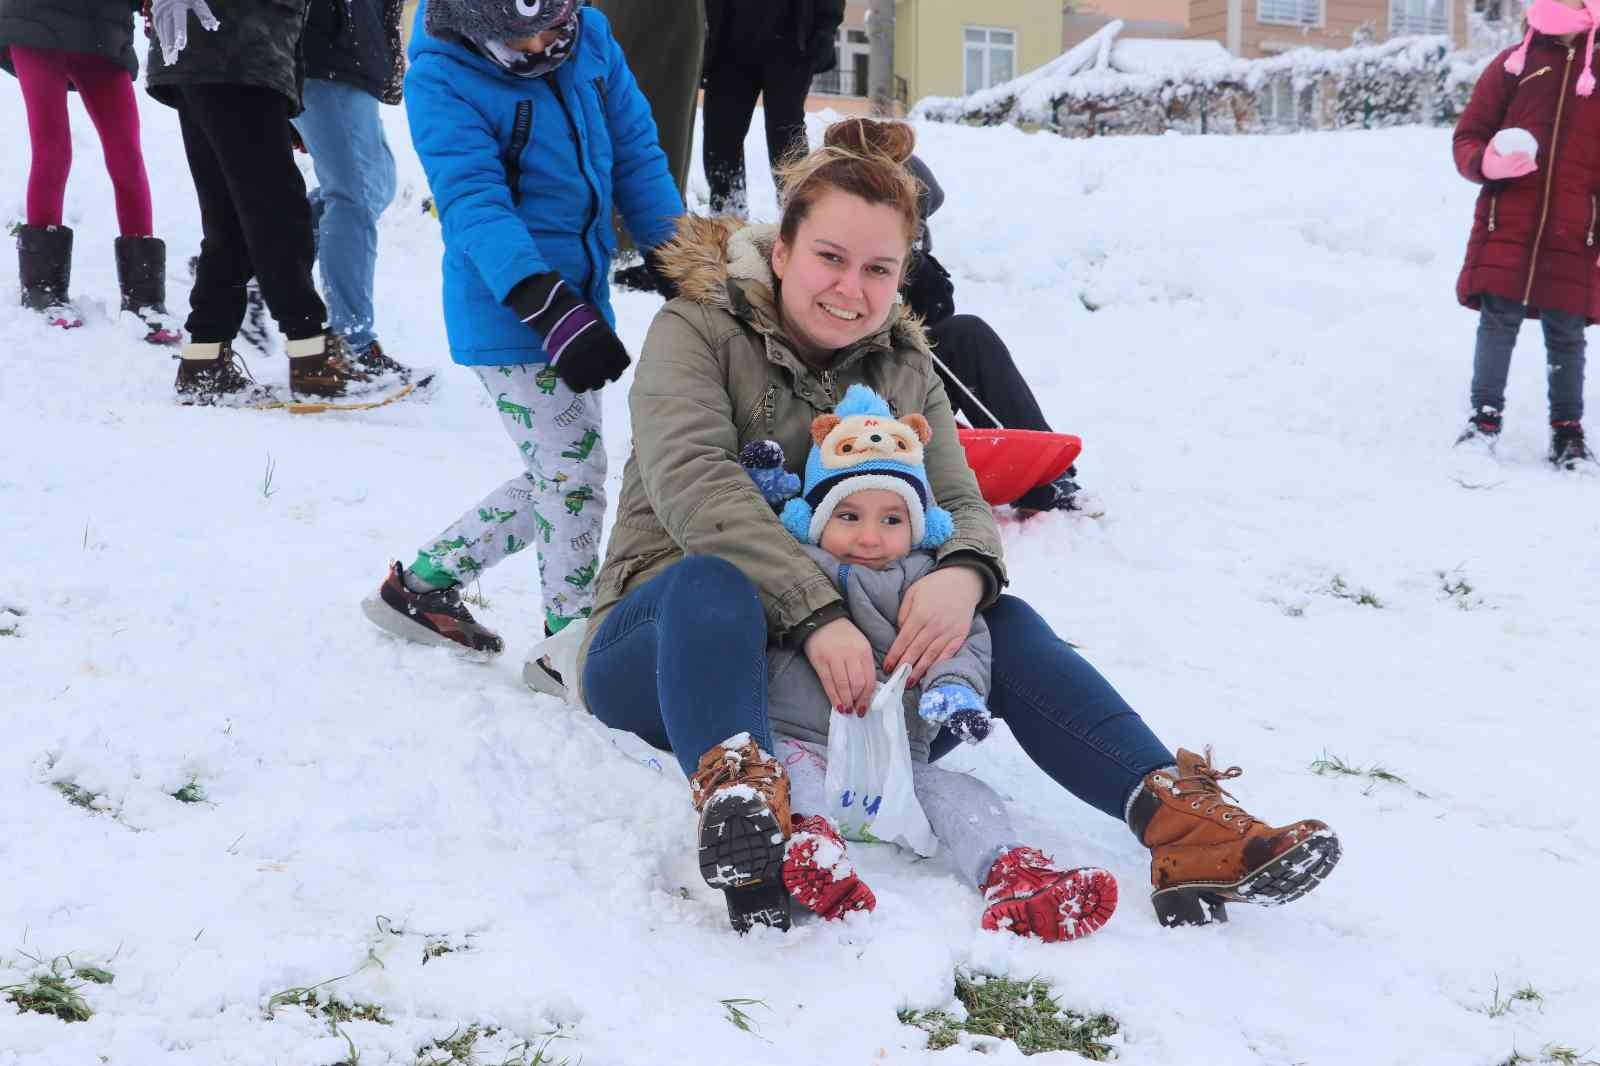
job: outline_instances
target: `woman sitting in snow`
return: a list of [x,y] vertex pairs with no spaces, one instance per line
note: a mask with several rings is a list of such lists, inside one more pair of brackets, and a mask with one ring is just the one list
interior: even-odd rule
[[[865,710],[879,676],[879,664],[834,581],[787,531],[737,457],[751,442],[774,439],[791,458],[808,453],[813,418],[832,409],[851,384],[867,384],[903,417],[920,413],[931,433],[921,460],[931,494],[950,514],[950,535],[934,551],[934,567],[906,590],[883,670],[908,664],[913,685],[962,647],[980,612],[993,646],[988,711],[1007,722],[1028,757],[1079,798],[1127,824],[1151,853],[1154,906],[1163,924],[1200,923],[1223,914],[1223,901],[1285,903],[1315,888],[1338,860],[1339,841],[1321,821],[1270,827],[1229,802],[1219,783],[1239,774],[1184,750],[1174,756],[1107,682],[1020,599],[1002,594],[1006,579],[997,529],[959,447],[948,397],[932,367],[923,333],[896,298],[918,225],[917,184],[903,166],[915,139],[907,125],[851,118],[828,129],[824,146],[786,169],[783,215],[778,227],[686,218],[660,258],[681,294],[658,313],[645,342],[630,397],[634,447],[580,659],[581,696],[599,720],[673,752],[691,781],[703,874],[727,895],[733,917],[787,927],[790,900],[779,892],[792,825],[789,776],[774,753],[767,684],[769,646],[800,651],[835,708]],[[930,742],[932,760],[959,742],[948,729]]]

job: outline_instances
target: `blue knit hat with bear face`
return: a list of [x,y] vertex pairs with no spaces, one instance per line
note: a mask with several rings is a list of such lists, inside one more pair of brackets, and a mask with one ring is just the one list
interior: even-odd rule
[[854,493],[877,488],[896,493],[904,500],[911,520],[913,548],[934,549],[945,543],[954,532],[953,516],[935,504],[925,471],[923,447],[932,436],[928,421],[916,413],[897,420],[887,402],[866,385],[852,385],[832,414],[817,416],[811,427],[813,442],[805,467],[802,495],[787,502],[780,517],[786,528],[802,542],[816,545],[837,504]]

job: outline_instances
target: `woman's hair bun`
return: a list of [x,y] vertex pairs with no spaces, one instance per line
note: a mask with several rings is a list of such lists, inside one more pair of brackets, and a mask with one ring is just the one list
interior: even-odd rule
[[884,155],[896,163],[903,163],[913,152],[916,140],[914,129],[904,122],[855,117],[834,123],[827,128],[824,135],[825,146],[863,155]]

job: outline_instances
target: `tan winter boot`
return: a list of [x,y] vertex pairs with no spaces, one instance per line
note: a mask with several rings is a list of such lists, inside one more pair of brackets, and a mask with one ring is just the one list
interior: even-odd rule
[[1162,925],[1171,926],[1226,921],[1225,901],[1278,905],[1296,900],[1320,884],[1341,857],[1338,836],[1320,820],[1303,820],[1284,827],[1269,826],[1227,800],[1233,798],[1218,783],[1242,775],[1239,767],[1218,770],[1212,766],[1209,746],[1204,757],[1179,748],[1176,775],[1165,769],[1149,773],[1131,803],[1128,821],[1134,832],[1151,851],[1152,902]]
[[790,923],[790,894],[782,879],[786,843],[791,834],[790,784],[786,771],[773,756],[761,750],[747,733],[736,734],[704,754],[690,783],[692,799],[699,814],[699,865],[706,883],[724,892],[733,929],[743,934],[755,923],[788,930]]
[[306,397],[327,399],[357,395],[369,390],[372,377],[354,358],[343,338],[336,334],[330,332],[311,338],[288,341],[286,346],[290,365],[290,389],[295,398]]

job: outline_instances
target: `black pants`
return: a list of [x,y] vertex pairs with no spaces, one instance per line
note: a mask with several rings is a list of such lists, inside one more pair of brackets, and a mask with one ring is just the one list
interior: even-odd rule
[[200,209],[203,237],[186,329],[192,341],[203,343],[232,341],[246,313],[246,283],[257,277],[263,298],[287,340],[315,337],[323,332],[327,312],[313,282],[314,236],[304,181],[294,161],[289,122],[290,102],[281,93],[261,87],[222,84],[181,87],[178,106],[181,131]]
[[973,400],[974,396],[1005,428],[1049,431],[1050,427],[1003,341],[983,319],[972,315],[953,315],[928,329],[935,356],[950,373],[935,365],[954,409],[976,428],[993,428],[995,424]]
[[812,62],[797,51],[776,50],[778,54],[747,63],[724,62],[706,73],[703,107],[703,163],[710,190],[710,210],[713,215],[748,213],[744,157],[744,143],[759,95],[763,103],[769,161],[774,166],[797,147],[805,147],[804,105],[812,77]]

